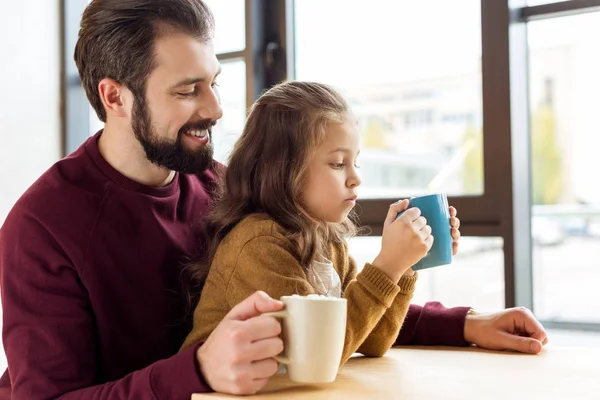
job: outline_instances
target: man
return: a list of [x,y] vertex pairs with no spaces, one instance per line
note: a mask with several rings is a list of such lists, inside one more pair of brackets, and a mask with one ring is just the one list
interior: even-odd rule
[[[206,241],[201,220],[216,192],[218,165],[212,161],[211,129],[222,114],[217,88],[219,65],[212,46],[213,17],[202,0],[93,0],[83,14],[75,56],[83,86],[105,129],[86,141],[76,152],[52,166],[16,203],[0,232],[0,277],[3,307],[3,338],[9,367],[0,381],[3,399],[189,399],[191,393],[214,390],[239,394],[256,393],[278,369],[273,357],[281,351],[280,325],[273,317],[260,317],[263,312],[280,310],[283,304],[258,292],[232,310],[205,343],[177,352],[190,326],[190,308],[182,280],[182,265],[201,250]],[[447,309],[435,302],[422,307],[412,306],[396,344],[463,345],[474,343],[484,347],[538,353],[547,339],[544,330],[528,310],[514,309],[488,315],[467,314],[468,308]]]

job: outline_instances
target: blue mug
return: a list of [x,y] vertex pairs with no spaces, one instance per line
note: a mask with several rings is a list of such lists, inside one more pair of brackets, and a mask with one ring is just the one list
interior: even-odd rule
[[[415,207],[420,209],[422,216],[426,218],[428,224],[432,229],[432,233],[434,240],[432,247],[425,257],[411,267],[414,270],[420,270],[448,264],[452,263],[452,254],[453,242],[451,234],[449,207],[447,196],[443,194],[432,194],[423,196],[410,198],[407,209]],[[398,217],[404,213],[401,211]]]

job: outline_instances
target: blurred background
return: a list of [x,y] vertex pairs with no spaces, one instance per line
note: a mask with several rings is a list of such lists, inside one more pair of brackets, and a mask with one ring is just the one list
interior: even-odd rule
[[[352,239],[350,249],[360,263],[371,260],[378,250],[383,217],[389,203],[400,198],[435,192],[447,192],[462,221],[461,250],[452,265],[421,272],[415,303],[438,300],[449,306],[468,305],[482,311],[518,305],[529,306],[552,332],[551,340],[577,345],[600,346],[600,180],[600,134],[599,130],[600,56],[596,42],[600,34],[600,1],[474,0],[208,0],[216,19],[215,46],[224,69],[219,84],[225,114],[214,136],[217,159],[224,163],[242,128],[248,107],[263,90],[284,79],[317,80],[334,85],[347,96],[361,126],[362,138],[359,216],[371,235]],[[80,16],[88,0],[2,0],[0,19],[0,42],[2,89],[0,93],[0,225],[21,193],[47,168],[101,128],[83,93],[72,57]]]

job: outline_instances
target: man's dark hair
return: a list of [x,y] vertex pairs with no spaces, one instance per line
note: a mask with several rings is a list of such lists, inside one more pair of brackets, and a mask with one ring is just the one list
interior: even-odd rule
[[175,31],[189,34],[204,42],[212,40],[214,29],[214,18],[208,6],[201,0],[93,0],[84,11],[74,55],[80,78],[89,100],[101,121],[106,122],[106,113],[98,92],[98,83],[105,78],[110,78],[128,87],[136,97],[144,98],[148,76],[155,69],[154,44],[160,36]]

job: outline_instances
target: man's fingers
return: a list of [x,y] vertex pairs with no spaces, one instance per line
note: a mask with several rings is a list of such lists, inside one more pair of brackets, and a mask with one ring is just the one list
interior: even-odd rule
[[[246,320],[244,328],[248,335],[246,338],[249,342],[256,342],[265,339],[277,337],[281,332],[281,324],[275,317],[267,316],[259,316]],[[266,358],[265,356],[260,358]]]
[[272,358],[268,359],[261,360],[254,362],[251,366],[252,370],[252,374],[254,378],[254,380],[258,380],[267,379],[276,374],[279,368],[279,363]]
[[525,332],[529,335],[529,336],[539,341],[545,345],[548,341],[547,334],[543,328],[538,329]]
[[270,297],[264,291],[258,291],[253,294],[238,304],[225,316],[224,320],[238,320],[243,321],[258,316],[263,313],[267,312],[278,311],[283,308],[283,303]]
[[246,393],[249,394],[254,394],[258,392],[267,385],[269,379],[278,371],[279,365],[274,359],[270,358],[254,362],[250,367],[253,380],[251,384],[252,388],[252,393]]
[[253,389],[252,393],[245,393],[243,394],[248,394],[250,395],[258,393],[259,391],[267,385],[269,378],[262,378],[260,379],[255,379],[253,382],[252,387],[253,385]]
[[[281,332],[281,327],[278,321],[271,317],[260,317],[246,322],[254,324],[252,326],[248,326],[249,337],[251,342],[246,352],[251,361],[255,361],[274,357],[280,354],[283,350],[283,342],[279,335]],[[275,324],[276,326],[270,325]]]
[[542,351],[543,347],[542,343],[538,340],[531,337],[520,336],[513,334],[505,332],[499,332],[502,338],[499,344],[501,348],[508,350],[512,350],[524,353],[533,354],[537,354]]
[[536,319],[531,311],[526,308],[522,308],[519,318],[521,319],[521,321],[517,321],[516,325],[522,332],[544,344],[547,343],[547,334],[541,323]]

